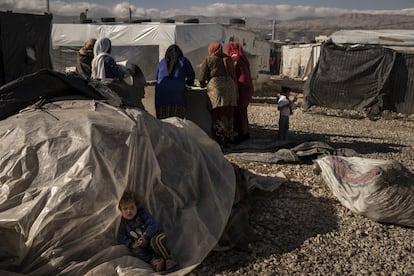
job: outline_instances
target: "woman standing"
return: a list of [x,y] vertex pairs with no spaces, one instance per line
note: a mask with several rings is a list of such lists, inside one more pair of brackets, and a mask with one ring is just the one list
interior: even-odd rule
[[112,47],[111,44],[111,40],[107,38],[101,38],[96,41],[94,48],[94,57],[92,61],[92,69],[91,78],[96,79],[104,79],[108,78],[117,79],[123,79],[130,74],[126,71],[122,70],[116,63],[111,55],[111,51]]
[[213,137],[219,144],[224,146],[232,141],[233,131],[233,125],[234,109],[237,104],[237,93],[235,69],[232,59],[224,53],[221,43],[217,42],[212,42],[208,47],[208,55],[203,62],[200,71],[200,75],[199,79],[201,87],[207,87],[207,93],[210,99],[212,108],[211,112],[212,118],[212,133]]
[[185,95],[186,85],[191,86],[194,84],[195,74],[194,70],[190,62],[183,54],[178,45],[173,44],[168,47],[166,51],[165,56],[158,65],[157,70],[157,83],[155,89],[155,99],[156,115],[158,119],[161,119],[176,116],[184,119],[186,111],[186,97]]
[[231,57],[234,62],[236,72],[238,92],[238,101],[236,109],[235,107],[234,120],[234,130],[239,135],[235,138],[235,142],[241,142],[250,138],[248,116],[247,109],[252,97],[254,89],[252,80],[251,75],[250,66],[249,62],[244,53],[242,46],[238,43],[231,43],[226,45],[225,50],[227,54]]
[[91,63],[94,57],[94,55],[93,51],[96,40],[97,39],[91,38],[85,42],[84,46],[79,50],[77,59],[76,70],[82,77],[86,78],[90,78],[91,74]]

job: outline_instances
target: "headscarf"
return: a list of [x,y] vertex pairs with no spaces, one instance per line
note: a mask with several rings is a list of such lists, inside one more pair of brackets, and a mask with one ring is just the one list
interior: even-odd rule
[[249,62],[245,55],[242,47],[240,44],[241,43],[230,43],[225,45],[225,52],[232,58],[234,62],[236,62],[240,60],[245,64],[248,64],[249,66]]
[[91,78],[98,79],[104,79],[106,78],[104,62],[104,57],[106,56],[110,56],[111,48],[111,43],[110,39],[106,38],[102,38],[97,40],[94,46],[94,58],[92,61],[92,71]]
[[208,49],[208,55],[211,56],[220,56],[223,52],[222,44],[219,42],[213,42],[209,44]]
[[[236,67],[236,73],[239,84],[243,84],[243,91],[248,92],[246,93],[252,94],[254,89],[252,80],[251,76],[250,65],[248,59],[244,54],[243,47],[238,43],[230,43],[225,45],[225,50],[227,54],[231,57]],[[241,89],[239,86],[239,91]]]
[[229,75],[232,79],[236,80],[235,72],[234,67],[230,64],[228,63],[230,58],[228,55],[223,52],[223,48],[221,43],[219,42],[213,42],[209,44],[208,48],[208,52],[209,56],[216,56],[222,58],[223,63],[227,74],[228,77]]
[[178,61],[182,56],[183,58],[183,53],[179,46],[175,44],[171,44],[167,49],[165,55],[165,59],[167,63],[168,73],[171,76],[173,73],[176,65]]
[[94,38],[90,38],[92,39],[87,40],[84,45],[79,51],[80,54],[83,55],[93,55],[93,51],[95,43],[96,43],[96,39]]

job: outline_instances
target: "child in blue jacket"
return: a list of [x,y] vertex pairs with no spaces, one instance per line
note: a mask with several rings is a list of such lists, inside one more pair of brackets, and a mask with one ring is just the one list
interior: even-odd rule
[[165,270],[170,270],[178,265],[172,258],[169,251],[163,242],[166,236],[163,232],[161,226],[155,219],[142,205],[135,194],[131,192],[124,192],[118,206],[122,216],[118,233],[118,242],[127,246],[131,251],[133,255],[152,265],[153,269],[157,272]]

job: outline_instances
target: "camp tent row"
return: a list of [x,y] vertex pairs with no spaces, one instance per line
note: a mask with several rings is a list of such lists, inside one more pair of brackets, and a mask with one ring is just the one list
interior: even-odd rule
[[155,80],[156,67],[165,54],[166,49],[172,44],[178,44],[185,55],[192,63],[197,74],[208,52],[207,49],[210,42],[219,41],[223,43],[238,42],[242,44],[251,64],[252,74],[256,81],[260,78],[259,74],[269,71],[268,59],[270,50],[270,43],[259,38],[256,33],[243,27],[235,27],[212,23],[188,23],[176,22],[172,23],[150,22],[143,22],[138,24],[130,23],[120,23],[64,24],[53,24],[52,33],[52,59],[54,68],[58,71],[71,71],[76,63],[77,50],[90,38],[108,37],[112,41],[113,47],[112,54],[117,62],[130,62],[139,66],[147,80]]

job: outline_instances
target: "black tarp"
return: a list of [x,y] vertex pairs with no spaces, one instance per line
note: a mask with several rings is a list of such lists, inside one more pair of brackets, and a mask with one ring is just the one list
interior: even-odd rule
[[89,99],[102,100],[116,107],[121,107],[126,106],[144,109],[141,100],[144,94],[144,86],[142,72],[136,67],[132,80],[132,85],[128,85],[124,81],[120,81],[108,79],[104,81],[92,80],[87,80],[75,73],[62,73],[47,69],[43,69],[35,73],[29,74],[8,83],[0,87],[0,121],[31,105],[37,105],[41,106],[43,102],[59,99]]
[[391,90],[392,92],[389,97],[391,105],[391,109],[395,111],[407,114],[414,114],[414,54],[410,53],[401,53],[397,52],[397,56],[396,60],[391,76]]
[[327,43],[322,45],[319,61],[305,85],[304,90],[305,110],[313,105],[339,109],[362,110],[369,107],[388,108],[387,97],[390,93],[390,77],[396,58],[396,54],[393,50],[377,46],[359,46],[355,47],[345,46],[339,46],[332,43]]
[[0,12],[0,86],[6,83],[16,79],[24,75],[36,72],[42,69],[52,69],[52,65],[50,55],[50,36],[52,24],[52,15],[48,14],[41,15],[27,14],[8,12]]

